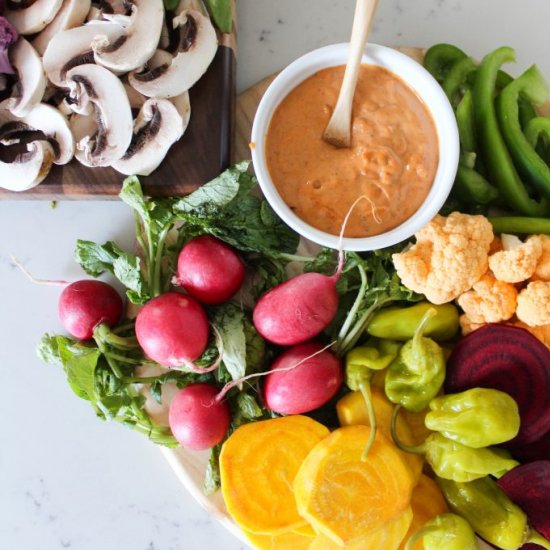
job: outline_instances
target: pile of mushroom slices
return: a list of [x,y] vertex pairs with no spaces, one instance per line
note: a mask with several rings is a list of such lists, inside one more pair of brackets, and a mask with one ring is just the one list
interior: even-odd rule
[[148,175],[160,165],[170,148],[185,133],[190,117],[189,90],[206,71],[217,51],[218,43],[216,32],[200,0],[182,0],[175,12],[166,12],[162,0],[103,0],[97,4],[88,0],[8,0],[6,16],[22,36],[9,50],[10,61],[16,73],[10,96],[0,103],[0,186],[15,191],[27,190],[39,184],[48,174],[52,164],[66,165],[74,156],[86,167],[111,167],[124,174]]

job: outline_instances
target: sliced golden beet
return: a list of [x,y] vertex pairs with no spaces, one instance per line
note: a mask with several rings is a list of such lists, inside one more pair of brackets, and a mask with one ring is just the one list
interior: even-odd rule
[[413,486],[415,482],[401,452],[384,436],[378,432],[366,461],[361,460],[362,451],[370,433],[370,427],[362,425],[342,427],[317,444],[304,460],[294,480],[294,489],[298,511],[313,527],[317,532],[323,534],[340,546],[378,530],[405,510],[409,505]]
[[256,550],[309,550],[312,541],[315,535],[315,534],[312,530],[312,535],[301,534],[295,531],[286,532],[275,535],[269,535],[254,533],[248,531],[244,531],[245,535]]
[[409,428],[409,432],[411,437],[411,441],[406,443],[408,445],[420,445],[432,432],[426,427],[424,422],[426,415],[429,411],[429,409],[419,412],[414,412],[401,408],[399,414],[405,421]]
[[[365,402],[363,395],[360,391],[355,391],[347,394],[338,401],[336,405],[337,413],[339,421],[342,426],[356,425],[361,424],[361,425],[370,426],[368,411]],[[391,439],[391,424],[394,405],[387,398],[383,390],[376,387],[371,387],[371,396],[377,424],[377,430],[379,431],[389,439]],[[405,419],[404,415],[400,413],[397,420],[397,432],[401,441],[407,445],[412,445],[416,443],[411,434],[411,431]],[[398,451],[402,453],[411,470],[413,476],[416,481],[420,477],[424,461],[423,457],[419,455]]]
[[228,511],[236,522],[244,529],[251,532],[271,535],[293,530],[304,526],[307,522],[298,514],[293,493],[293,480],[303,460],[314,446],[329,434],[328,429],[321,424],[307,417],[298,415],[278,418],[247,424],[240,427],[224,442],[220,456],[220,468],[222,492]]
[[[398,549],[403,550],[408,539],[416,532],[423,527],[426,522],[440,514],[446,513],[448,509],[442,493],[435,481],[426,475],[422,475],[417,485],[414,487],[411,498],[411,506],[413,514],[413,518],[407,533]],[[423,550],[424,547],[421,539],[413,547],[414,550]]]
[[409,507],[395,518],[386,523],[386,525],[372,533],[359,538],[342,546],[338,545],[323,534],[317,536],[311,543],[308,550],[397,550],[404,539],[413,517],[412,509]]

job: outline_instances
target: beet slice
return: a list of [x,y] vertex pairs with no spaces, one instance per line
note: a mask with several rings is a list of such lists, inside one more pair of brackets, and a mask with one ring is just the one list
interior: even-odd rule
[[513,445],[509,446],[509,449],[515,459],[523,463],[538,461],[550,461],[550,430],[538,440],[534,442],[523,445]]
[[496,482],[513,502],[519,506],[527,515],[532,527],[546,538],[550,539],[550,490],[550,461],[536,461],[513,468]]
[[460,392],[475,387],[494,388],[506,392],[517,401],[521,418],[521,427],[518,435],[508,445],[516,447],[537,441],[550,429],[550,351],[536,338],[524,329],[507,325],[489,324],[467,335],[456,345],[448,361],[445,388],[446,393]]

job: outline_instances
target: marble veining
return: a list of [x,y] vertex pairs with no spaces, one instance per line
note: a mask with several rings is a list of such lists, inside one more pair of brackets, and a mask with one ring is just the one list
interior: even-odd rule
[[[71,394],[60,369],[42,364],[35,356],[35,346],[43,332],[61,331],[55,310],[59,288],[32,285],[11,263],[10,253],[15,253],[37,277],[73,280],[84,275],[71,259],[77,237],[103,242],[112,239],[130,247],[133,236],[133,216],[125,205],[115,202],[60,202],[55,209],[48,202],[0,201],[0,340],[0,379],[3,387],[0,403],[0,550],[244,550],[243,545],[206,514],[182,488],[160,452],[136,433],[97,420],[88,405]],[[499,0],[380,0],[371,40],[386,45],[428,45],[441,41],[453,42],[478,58],[499,45],[510,45],[517,50],[518,64],[507,68],[515,75],[535,61],[550,81],[550,35],[546,29],[550,16],[550,3],[546,0],[507,2]],[[354,5],[353,0],[238,0],[239,38],[238,88],[244,89],[313,48],[348,39]]]

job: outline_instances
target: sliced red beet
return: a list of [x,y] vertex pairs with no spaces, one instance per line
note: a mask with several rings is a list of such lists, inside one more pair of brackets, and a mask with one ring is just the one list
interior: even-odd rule
[[[550,540],[550,461],[536,461],[516,467],[497,480],[498,485],[503,489],[510,499],[520,507],[527,515],[532,527],[546,538]],[[539,548],[539,545],[533,547]]]
[[510,444],[517,447],[539,440],[550,428],[550,351],[536,338],[524,329],[507,325],[489,324],[467,335],[456,345],[448,361],[445,388],[447,393],[461,392],[474,387],[494,388],[505,392],[514,398],[518,405],[521,418],[521,426],[519,434]]
[[543,460],[543,461],[550,460],[550,430],[538,440],[534,442],[522,445],[517,445],[509,446],[509,449],[515,459],[523,463],[538,461]]

